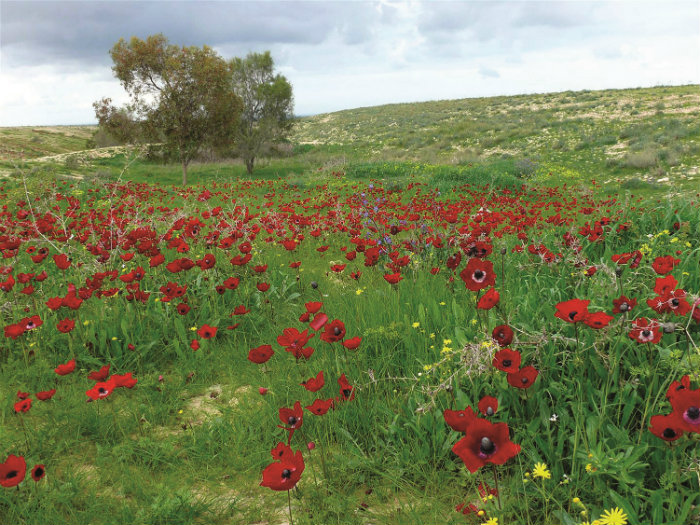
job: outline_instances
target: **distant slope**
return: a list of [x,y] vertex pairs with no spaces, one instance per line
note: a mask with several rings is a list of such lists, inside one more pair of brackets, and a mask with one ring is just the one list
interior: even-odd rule
[[568,167],[588,176],[594,176],[602,170],[662,177],[677,172],[697,173],[700,156],[700,85],[575,92],[452,100],[368,107],[300,118],[293,132],[292,141],[307,148],[347,151],[368,161],[401,160],[456,164],[494,157],[513,157],[546,169],[548,164]]
[[43,127],[0,127],[0,160],[27,160],[45,156],[72,152],[86,149],[86,143],[92,136],[97,126],[47,126]]

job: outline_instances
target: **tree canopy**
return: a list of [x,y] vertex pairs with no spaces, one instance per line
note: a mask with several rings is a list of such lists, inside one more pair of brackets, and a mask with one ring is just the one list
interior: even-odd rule
[[115,109],[108,98],[94,103],[98,122],[114,134],[134,140],[138,137],[151,141],[162,142],[166,150],[176,154],[182,166],[183,184],[187,184],[187,167],[204,145],[223,145],[231,142],[243,104],[232,88],[230,68],[226,61],[209,47],[182,47],[170,44],[165,36],[158,34],[142,40],[133,36],[129,42],[121,38],[110,51],[114,65],[112,70],[131,98],[127,108]]
[[248,173],[252,173],[255,159],[268,147],[286,137],[291,128],[293,113],[293,97],[291,85],[284,76],[274,73],[274,63],[269,51],[262,53],[250,53],[244,58],[235,58],[230,61],[232,89],[242,99],[243,107],[238,123],[234,128],[234,141],[236,153],[244,159]]

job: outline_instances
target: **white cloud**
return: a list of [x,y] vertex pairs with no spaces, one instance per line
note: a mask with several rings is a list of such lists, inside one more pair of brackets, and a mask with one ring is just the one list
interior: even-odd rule
[[615,2],[597,1],[575,2],[430,2],[426,1],[332,2],[20,2],[3,0],[1,22],[0,125],[25,125],[94,122],[92,102],[107,95],[119,104],[127,95],[111,74],[108,50],[119,37],[142,36],[161,31],[175,43],[211,45],[225,57],[242,56],[251,51],[270,50],[280,71],[293,83],[297,114],[309,114],[383,103],[565,90],[632,87],[662,84],[700,83],[700,5],[696,2]]

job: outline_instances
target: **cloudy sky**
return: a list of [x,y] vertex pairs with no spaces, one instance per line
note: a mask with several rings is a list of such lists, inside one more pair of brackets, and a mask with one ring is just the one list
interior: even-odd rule
[[92,102],[107,95],[117,102],[126,102],[126,95],[112,74],[109,50],[120,37],[144,37],[161,31],[173,44],[213,46],[223,57],[243,56],[251,51],[270,50],[279,71],[293,83],[296,114],[305,115],[386,103],[526,93],[700,83],[700,4],[697,0],[621,1],[376,1],[119,1],[0,1],[0,125],[82,124],[95,122]]

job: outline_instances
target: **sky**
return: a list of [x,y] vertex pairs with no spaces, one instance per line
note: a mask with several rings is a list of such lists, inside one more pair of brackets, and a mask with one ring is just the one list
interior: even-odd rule
[[390,103],[574,90],[643,87],[659,85],[700,84],[700,2],[696,0],[622,1],[416,1],[412,0],[352,1],[202,1],[198,0],[104,1],[0,1],[0,126],[82,124],[95,123],[92,102],[108,96],[117,104],[128,102],[127,94],[112,74],[109,50],[119,39],[162,33],[175,45],[211,46],[225,59],[270,49],[276,68],[293,85],[296,115],[310,115],[346,109]]

